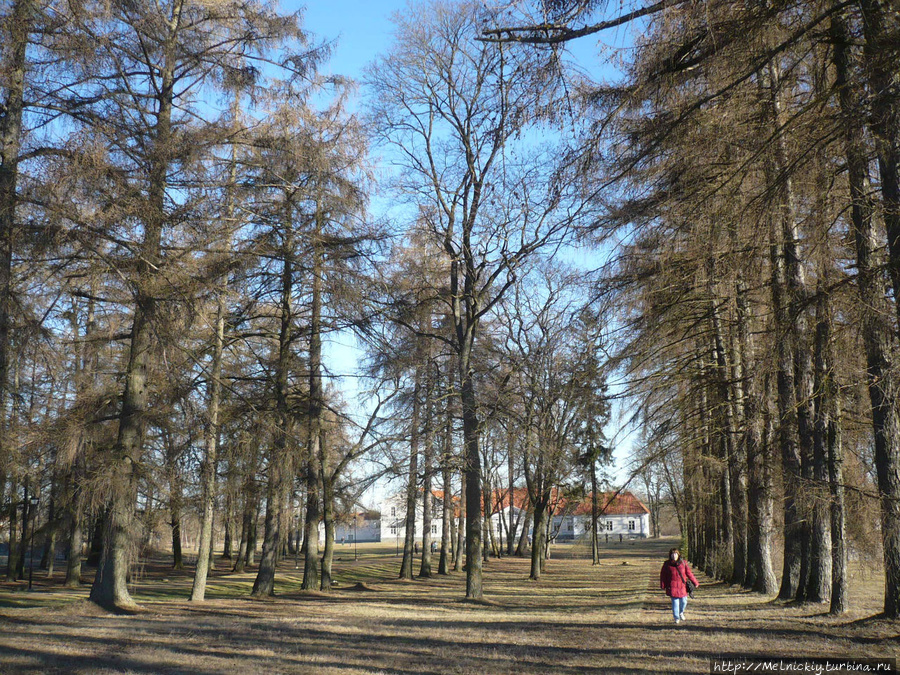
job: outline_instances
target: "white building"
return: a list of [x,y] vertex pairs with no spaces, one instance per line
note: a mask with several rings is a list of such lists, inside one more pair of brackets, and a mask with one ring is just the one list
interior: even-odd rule
[[[380,541],[387,542],[394,540],[404,541],[406,531],[406,493],[398,493],[386,498],[382,503],[380,527]],[[439,490],[432,490],[431,539],[439,539],[441,535],[443,507],[443,492]],[[424,526],[423,491],[419,490],[416,503],[415,532],[415,539],[421,540]],[[454,516],[458,516],[458,512],[455,512]]]
[[343,543],[364,542],[381,542],[381,518],[379,513],[374,511],[367,511],[350,515],[348,520],[341,519],[335,526],[335,542],[339,544]]
[[[650,513],[646,506],[630,492],[598,494],[598,528],[601,539],[626,539],[645,538],[650,536]],[[558,543],[570,543],[590,536],[592,507],[590,496],[575,504],[568,502],[555,491],[550,506],[552,517],[549,536]],[[527,492],[523,489],[516,489],[510,501],[507,490],[495,490],[492,508],[491,525],[495,537],[505,546],[509,525],[511,511],[517,540],[525,523],[528,504]],[[406,494],[399,493],[389,497],[382,502],[380,541],[387,542],[394,540],[401,542],[405,539],[406,515]],[[443,492],[433,490],[431,533],[433,539],[439,539],[442,525]],[[421,491],[416,505],[415,534],[417,540],[421,540],[423,525]],[[458,500],[454,497],[454,515],[459,517]]]

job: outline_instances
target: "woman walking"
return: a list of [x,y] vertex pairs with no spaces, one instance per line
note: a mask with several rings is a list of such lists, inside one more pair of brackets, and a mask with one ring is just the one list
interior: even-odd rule
[[672,609],[675,623],[677,624],[684,620],[684,614],[687,604],[689,592],[687,586],[687,580],[691,581],[695,587],[699,585],[688,564],[681,557],[680,552],[676,547],[669,551],[669,558],[662,566],[660,577],[660,586],[672,600]]

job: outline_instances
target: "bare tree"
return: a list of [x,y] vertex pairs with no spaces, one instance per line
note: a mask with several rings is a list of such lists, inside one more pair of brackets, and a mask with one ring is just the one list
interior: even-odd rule
[[442,3],[415,12],[415,19],[398,19],[397,43],[390,53],[372,67],[367,80],[373,94],[370,117],[379,135],[396,149],[401,170],[397,188],[408,200],[423,206],[431,236],[441,245],[449,265],[445,300],[453,324],[450,342],[457,361],[464,436],[463,468],[466,478],[466,597],[475,601],[482,597],[482,482],[479,443],[479,408],[473,354],[481,320],[512,285],[519,267],[531,254],[564,235],[571,220],[558,212],[563,192],[550,190],[547,202],[536,196],[546,184],[537,175],[542,158],[528,157],[524,165],[503,154],[525,128],[534,123],[547,93],[534,60],[505,57],[500,50],[477,41],[480,9],[474,4]]

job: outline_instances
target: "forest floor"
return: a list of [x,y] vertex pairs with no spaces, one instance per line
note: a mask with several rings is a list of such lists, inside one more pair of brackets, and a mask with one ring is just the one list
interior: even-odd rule
[[879,618],[883,577],[856,564],[851,589],[852,610],[842,617],[826,616],[827,606],[785,604],[702,578],[697,598],[689,603],[686,622],[674,626],[668,600],[658,588],[659,568],[673,540],[650,540],[605,546],[600,567],[574,555],[575,550],[558,544],[540,582],[528,581],[529,561],[511,557],[485,563],[485,603],[464,603],[465,573],[408,582],[395,579],[400,565],[393,546],[360,545],[358,562],[350,545],[338,546],[335,564],[337,585],[331,594],[301,592],[293,559],[285,561],[276,581],[277,598],[258,602],[247,597],[255,574],[231,575],[223,561],[209,582],[207,603],[187,603],[192,571],[173,572],[160,561],[145,565],[133,579],[133,594],[144,610],[131,616],[104,613],[87,601],[87,587],[72,592],[36,576],[35,591],[27,592],[23,583],[0,585],[0,673],[193,673],[292,673],[341,674],[498,673],[537,674],[689,672],[710,673],[713,659],[767,659],[774,663],[792,658],[894,658],[900,650],[900,623]]

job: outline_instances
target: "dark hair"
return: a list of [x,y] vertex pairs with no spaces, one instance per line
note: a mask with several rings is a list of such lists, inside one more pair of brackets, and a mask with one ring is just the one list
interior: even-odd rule
[[670,556],[674,553],[677,553],[681,558],[681,553],[679,549],[677,548],[671,548],[669,552],[669,556]]

